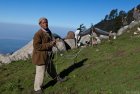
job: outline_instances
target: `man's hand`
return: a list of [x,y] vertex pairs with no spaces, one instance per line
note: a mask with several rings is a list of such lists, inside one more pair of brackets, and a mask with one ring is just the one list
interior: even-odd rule
[[56,44],[56,40],[54,40],[51,42],[54,47]]

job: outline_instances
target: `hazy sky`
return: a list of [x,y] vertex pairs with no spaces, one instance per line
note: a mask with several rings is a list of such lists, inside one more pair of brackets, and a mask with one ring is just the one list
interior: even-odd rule
[[37,25],[38,19],[41,17],[47,17],[51,26],[70,27],[78,27],[81,23],[85,24],[88,28],[92,22],[94,24],[98,22],[105,17],[105,15],[109,13],[112,9],[125,10],[126,12],[139,4],[140,4],[140,0],[0,0],[0,22],[17,23],[26,24],[30,24]]

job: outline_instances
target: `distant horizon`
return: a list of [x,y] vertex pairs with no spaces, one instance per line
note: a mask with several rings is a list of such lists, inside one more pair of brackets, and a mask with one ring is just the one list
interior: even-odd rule
[[[39,25],[34,25],[24,24],[8,23],[5,22],[5,23],[0,22],[0,39],[20,39],[27,40],[32,38],[35,32],[36,32],[40,29]],[[74,31],[75,33],[76,28],[74,29],[75,28],[70,28],[55,26],[49,26],[49,27],[52,32],[52,33],[56,33],[57,34],[63,38],[66,37],[68,31]]]

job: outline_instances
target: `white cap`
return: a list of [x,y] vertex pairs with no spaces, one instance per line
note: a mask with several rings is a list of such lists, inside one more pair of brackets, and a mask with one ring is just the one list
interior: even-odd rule
[[39,24],[40,24],[42,20],[47,20],[47,18],[43,17],[42,16],[39,20]]

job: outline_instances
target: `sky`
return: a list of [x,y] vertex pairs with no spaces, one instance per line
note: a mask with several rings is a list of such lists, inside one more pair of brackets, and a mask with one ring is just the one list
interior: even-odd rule
[[0,0],[0,22],[9,23],[16,23],[25,24],[38,25],[38,19],[41,17],[46,17],[49,21],[49,25],[51,26],[55,26],[73,28],[77,28],[80,24],[84,24],[87,28],[88,27],[92,24],[95,24],[99,22],[103,19],[104,19],[105,15],[111,13],[109,12],[113,9],[123,10],[126,11],[126,12],[139,4],[140,4],[140,0]]

